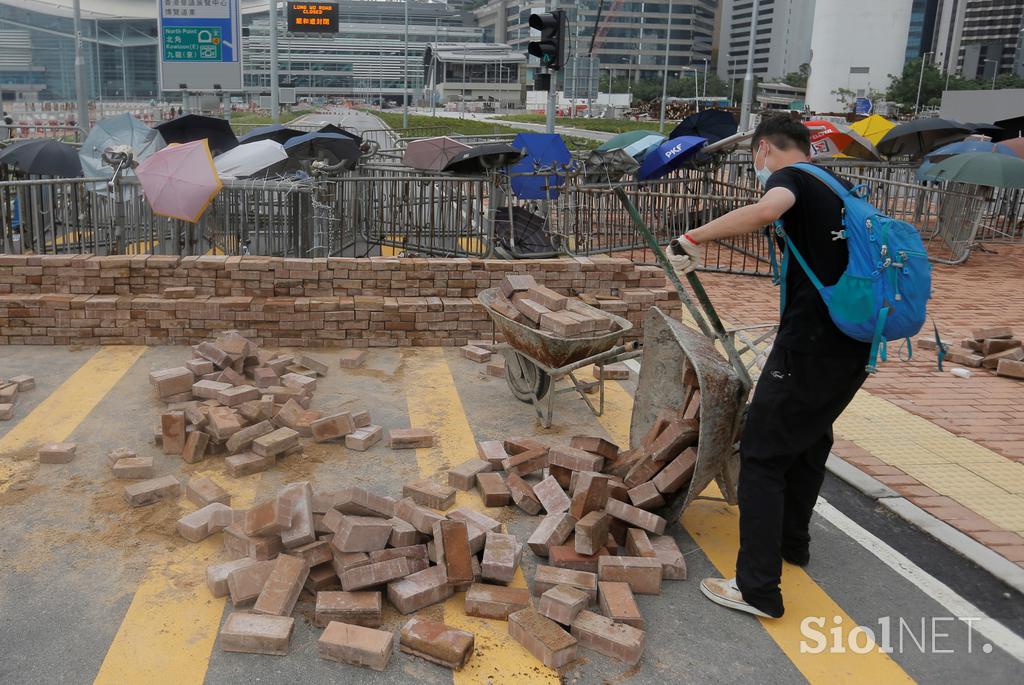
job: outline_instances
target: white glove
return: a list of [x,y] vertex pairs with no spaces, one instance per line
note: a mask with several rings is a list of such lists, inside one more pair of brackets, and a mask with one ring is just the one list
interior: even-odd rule
[[701,252],[700,247],[684,235],[681,235],[677,240],[684,253],[680,255],[674,254],[668,249],[667,254],[670,263],[679,277],[694,271],[700,266],[701,261],[700,256]]

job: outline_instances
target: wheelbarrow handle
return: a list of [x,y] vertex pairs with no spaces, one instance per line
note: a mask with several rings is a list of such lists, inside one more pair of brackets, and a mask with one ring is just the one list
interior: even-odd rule
[[[682,303],[686,306],[702,333],[709,338],[716,338],[722,345],[725,352],[744,387],[749,390],[753,385],[749,374],[696,273],[690,272],[686,274],[688,282],[700,304],[700,308],[694,305],[662,248],[653,233],[644,221],[622,187],[615,187],[614,191],[630,215],[635,225],[678,294]],[[680,254],[682,249],[676,240],[674,245],[669,245],[675,254]]]

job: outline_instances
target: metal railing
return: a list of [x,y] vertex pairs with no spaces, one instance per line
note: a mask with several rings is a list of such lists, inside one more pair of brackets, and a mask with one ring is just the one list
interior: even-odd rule
[[[570,172],[555,199],[548,201],[519,200],[511,194],[506,174],[464,177],[419,172],[397,164],[402,147],[380,152],[351,173],[300,180],[225,180],[223,189],[197,225],[153,215],[135,178],[121,178],[109,189],[105,179],[73,179],[0,182],[0,246],[5,252],[127,254],[254,254],[284,256],[369,256],[385,254],[491,257],[613,254],[648,263],[654,263],[623,207],[613,197],[614,184],[588,184]],[[919,226],[935,261],[958,263],[967,259],[973,246],[981,239],[1021,240],[1021,192],[980,194],[975,187],[907,182],[906,170],[860,166],[843,169],[848,179],[868,186],[871,201],[884,213]],[[652,183],[621,183],[662,242],[755,200],[760,194],[751,184],[748,166],[725,164],[706,170],[692,170]],[[704,269],[756,275],[770,275],[769,242],[761,232],[705,247]],[[532,227],[544,233],[544,246],[525,249],[522,229]],[[995,206],[1005,207],[1009,217],[996,215]]]

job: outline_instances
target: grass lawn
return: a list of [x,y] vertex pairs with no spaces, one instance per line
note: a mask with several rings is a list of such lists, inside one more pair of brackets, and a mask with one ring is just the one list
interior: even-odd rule
[[[267,114],[252,112],[242,112],[240,113],[232,113],[231,118],[231,123],[233,127],[240,127],[236,130],[236,134],[243,134],[257,126],[268,125],[273,123],[272,117]],[[313,111],[314,110],[303,110],[299,111],[280,111],[280,123],[285,124],[295,119]]]
[[[471,119],[463,119],[443,117],[432,117],[428,115],[409,114],[409,128],[438,128],[436,135],[482,135],[505,134],[525,132],[535,132],[493,123]],[[402,112],[398,112],[373,110],[372,113],[377,116],[390,127],[396,129],[402,128]],[[562,136],[568,147],[573,150],[589,150],[597,146],[601,142],[570,136]]]
[[[578,118],[558,117],[556,121],[556,125],[610,133],[620,133],[632,130],[649,130],[657,133],[658,125],[657,121],[638,121],[619,119]],[[544,115],[534,114],[513,114],[499,117],[506,121],[544,124],[546,120]],[[671,122],[666,122],[667,127]]]

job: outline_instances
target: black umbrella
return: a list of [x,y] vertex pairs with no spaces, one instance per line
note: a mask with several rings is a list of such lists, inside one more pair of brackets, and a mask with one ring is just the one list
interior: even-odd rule
[[910,156],[914,158],[921,158],[928,153],[944,145],[961,140],[973,132],[969,127],[954,121],[938,118],[925,118],[914,120],[894,127],[879,141],[877,148],[880,153],[889,156]]
[[999,142],[1016,138],[1024,135],[1024,116],[1020,116],[997,121],[996,120],[995,125],[999,126],[1001,130],[998,136],[994,135],[992,140]]
[[83,176],[83,172],[78,150],[70,145],[53,139],[36,139],[14,142],[0,153],[0,163],[14,167],[27,174],[45,176],[70,178]]
[[1004,130],[999,126],[994,124],[976,123],[964,123],[963,125],[971,129],[972,133],[988,136],[995,136],[1001,134]]
[[360,156],[359,145],[351,138],[340,134],[315,132],[292,138],[283,145],[285,149],[291,157],[298,159],[323,160],[332,166],[345,162],[354,166]]
[[246,134],[238,138],[238,142],[241,144],[254,142],[262,140],[271,140],[283,144],[292,138],[304,135],[308,132],[290,128],[278,124],[256,127]]
[[515,255],[550,254],[556,251],[551,242],[545,217],[532,213],[521,207],[513,207],[510,220],[509,207],[500,207],[495,210],[494,221],[494,237],[497,245]]
[[693,114],[682,120],[673,130],[668,138],[672,139],[682,136],[692,136],[705,138],[710,144],[737,134],[738,126],[732,114],[726,111],[712,109]]
[[236,147],[239,143],[228,121],[218,118],[193,114],[186,114],[160,124],[155,127],[160,133],[166,143],[183,143],[206,139],[214,156]]
[[472,174],[483,172],[507,166],[520,160],[525,154],[525,150],[521,150],[504,143],[489,143],[476,146],[457,155],[444,167],[443,171]]
[[362,144],[362,137],[352,132],[333,124],[327,124],[316,131],[322,133],[333,133],[343,135],[351,138],[358,143]]

